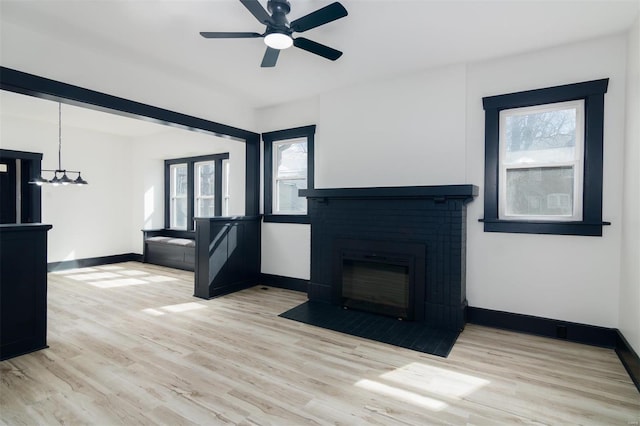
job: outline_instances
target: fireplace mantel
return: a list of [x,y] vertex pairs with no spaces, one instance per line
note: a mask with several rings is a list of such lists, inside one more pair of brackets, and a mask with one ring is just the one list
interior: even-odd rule
[[462,184],[460,185],[407,186],[399,187],[376,187],[315,189],[299,190],[300,195],[309,199],[326,198],[361,199],[375,199],[379,198],[400,199],[432,199],[436,200],[451,199],[460,199],[471,201],[474,197],[478,195],[478,185]]
[[393,255],[410,253],[410,261],[416,265],[415,293],[417,306],[414,320],[431,327],[460,331],[464,327],[466,304],[466,204],[478,196],[478,186],[467,184],[462,185],[312,189],[299,191],[300,195],[307,197],[311,228],[311,276],[308,295],[310,300],[335,304],[341,304],[341,265],[346,252],[355,248],[366,258],[379,258],[380,251]]

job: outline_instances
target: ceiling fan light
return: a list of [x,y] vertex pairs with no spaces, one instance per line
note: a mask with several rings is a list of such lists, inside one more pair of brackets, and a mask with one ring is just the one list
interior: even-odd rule
[[288,35],[283,33],[273,32],[274,33],[267,34],[264,39],[266,45],[271,48],[280,50],[288,48],[293,45],[293,39]]

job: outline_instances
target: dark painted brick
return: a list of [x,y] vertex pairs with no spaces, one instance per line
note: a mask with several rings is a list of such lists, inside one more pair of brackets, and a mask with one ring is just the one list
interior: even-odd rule
[[365,197],[361,199],[329,198],[327,203],[320,203],[314,198],[310,198],[310,211],[312,227],[312,252],[311,283],[309,293],[310,300],[331,301],[332,287],[341,284],[333,282],[334,250],[333,240],[337,238],[359,240],[401,242],[413,244],[417,243],[426,245],[425,278],[419,277],[417,284],[426,286],[425,299],[416,303],[428,305],[435,312],[425,312],[423,317],[415,320],[440,324],[451,322],[443,327],[460,330],[464,326],[460,305],[466,298],[465,272],[466,246],[466,202],[471,200],[447,199],[443,202],[436,202],[432,199],[411,198],[403,199],[393,198],[389,199]]

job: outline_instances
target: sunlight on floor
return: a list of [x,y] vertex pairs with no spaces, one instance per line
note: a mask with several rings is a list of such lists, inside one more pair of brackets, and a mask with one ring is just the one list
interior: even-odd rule
[[381,375],[380,378],[418,390],[458,399],[468,395],[490,383],[489,381],[473,376],[456,372],[446,369],[419,363],[412,363],[390,372]]
[[423,396],[419,394],[381,383],[380,382],[363,379],[355,383],[355,386],[368,390],[381,395],[390,397],[399,401],[405,402],[435,411],[439,411],[449,406],[448,404],[435,399]]
[[185,312],[202,309],[206,308],[208,306],[195,302],[188,302],[186,303],[164,306],[157,309],[151,308],[143,309],[142,312],[146,313],[153,316],[159,316],[164,315],[167,313],[178,313]]
[[125,269],[121,266],[115,265],[102,265],[97,269],[104,270],[120,270]]
[[153,316],[160,316],[165,314],[165,313],[155,309],[151,308],[146,308],[148,309],[143,309],[142,312],[149,314]]
[[153,282],[155,283],[162,282],[175,281],[175,278],[165,276],[157,275],[149,275],[144,277],[145,280],[149,282]]
[[131,270],[124,270],[117,273],[128,276],[139,276],[148,275],[148,273],[143,271]]
[[110,272],[96,272],[94,273],[85,273],[69,276],[69,278],[79,281],[84,281],[115,278],[120,278],[120,275]]
[[91,268],[87,267],[89,268],[78,268],[55,271],[50,272],[51,274],[60,275],[71,275],[79,273],[99,272],[98,271],[98,269]]
[[180,304],[173,305],[169,305],[159,308],[171,312],[183,312],[201,309],[203,309],[207,306],[196,302],[188,302]]
[[[102,289],[109,289],[150,284],[154,284],[175,281],[178,279],[168,276],[151,274],[146,272],[115,265],[102,265],[104,266],[70,269],[51,273],[61,275],[63,275],[68,278]],[[168,305],[157,308],[151,308],[143,309],[142,312],[154,316],[160,316],[170,313],[182,313],[202,309],[208,306],[195,302],[184,303]]]
[[378,381],[363,379],[355,383],[356,386],[374,393],[435,411],[446,409],[450,405],[438,398],[443,398],[459,400],[489,384],[490,381],[474,376],[461,373],[447,369],[421,363],[414,362],[380,375]]
[[168,276],[158,275],[152,275],[144,271],[135,270],[115,265],[102,265],[104,266],[71,269],[59,271],[51,272],[52,274],[63,275],[69,278],[77,281],[84,282],[95,287],[105,289],[164,282],[175,281],[176,279]]
[[134,278],[122,278],[118,279],[114,279],[101,281],[91,281],[87,283],[91,285],[100,288],[111,288],[128,286],[133,285],[148,284],[148,282],[146,281]]

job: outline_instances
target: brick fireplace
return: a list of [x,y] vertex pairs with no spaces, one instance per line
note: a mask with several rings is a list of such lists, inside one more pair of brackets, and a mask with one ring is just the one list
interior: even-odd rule
[[465,272],[466,254],[466,206],[478,193],[478,187],[473,185],[445,185],[435,186],[324,189],[301,190],[300,194],[308,198],[311,223],[311,276],[308,293],[309,300],[329,303],[417,322],[424,322],[425,326],[460,331],[465,324],[466,292]]

